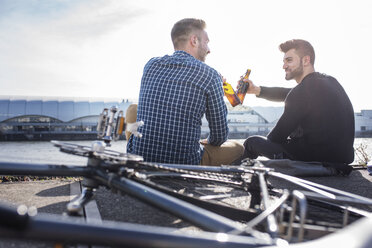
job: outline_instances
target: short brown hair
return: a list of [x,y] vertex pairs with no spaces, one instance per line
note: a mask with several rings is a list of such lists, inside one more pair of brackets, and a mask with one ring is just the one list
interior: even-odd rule
[[310,62],[314,67],[315,58],[315,54],[313,46],[307,41],[299,39],[293,39],[280,44],[279,47],[280,51],[284,52],[285,53],[291,49],[295,49],[298,54],[301,58],[307,55],[311,56],[310,57]]
[[204,30],[206,26],[206,24],[203,20],[199,19],[190,18],[186,18],[181,20],[174,24],[174,25],[171,32],[171,36],[174,47],[175,48],[179,48],[188,38],[192,31],[197,30]]

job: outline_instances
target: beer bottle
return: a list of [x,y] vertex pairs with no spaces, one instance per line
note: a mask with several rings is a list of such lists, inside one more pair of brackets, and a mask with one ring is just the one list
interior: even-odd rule
[[248,79],[251,71],[252,70],[248,69],[247,70],[245,74],[241,80],[239,81],[239,85],[237,91],[237,95],[241,103],[243,103],[246,93],[249,87],[249,83],[248,82],[244,82],[243,79]]
[[224,93],[231,105],[234,107],[239,104],[241,104],[241,102],[233,88],[228,82],[224,81],[223,84]]

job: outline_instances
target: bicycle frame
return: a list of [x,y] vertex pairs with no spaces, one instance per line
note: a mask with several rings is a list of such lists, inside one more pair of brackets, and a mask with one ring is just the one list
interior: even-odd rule
[[[89,158],[87,166],[74,166],[20,163],[8,163],[0,162],[0,175],[66,176],[83,177],[87,180],[92,180],[98,184],[94,186],[102,185],[128,194],[138,199],[190,222],[204,230],[219,233],[251,236],[256,246],[260,243],[273,245],[279,239],[276,239],[278,225],[272,216],[273,212],[279,209],[282,203],[288,199],[289,194],[285,193],[276,203],[270,206],[266,203],[266,210],[260,213],[256,213],[253,217],[247,224],[245,228],[241,228],[229,219],[171,196],[139,183],[106,169],[111,167],[104,163],[100,164],[97,159]],[[199,170],[210,171],[214,172],[227,170],[237,172],[247,171],[258,174],[261,193],[265,192],[263,197],[267,199],[267,186],[263,176],[267,174],[296,183],[309,190],[316,193],[309,192],[305,193],[307,197],[317,200],[330,200],[336,202],[358,202],[364,204],[372,205],[372,200],[359,196],[313,183],[309,182],[305,180],[277,173],[261,167],[251,168],[232,166],[199,168],[199,166],[183,165],[161,165],[180,169]],[[268,232],[270,235],[252,230],[256,225],[266,219],[273,228]],[[295,208],[296,202],[300,202],[300,208],[304,212],[304,207],[303,200],[296,192],[293,205]],[[92,231],[95,237],[100,237],[94,233],[94,227],[79,224],[74,228],[80,228]],[[370,216],[370,213],[363,211],[350,208],[345,213],[353,212],[366,216]],[[30,230],[31,234],[24,236],[30,238],[36,237],[45,231],[39,231],[35,230]],[[302,239],[304,215],[301,215],[299,240]],[[53,220],[49,223],[43,218],[40,225],[53,225]],[[11,236],[11,233],[2,231],[0,235]],[[291,227],[288,231],[287,238],[291,238],[292,234]],[[64,236],[70,234],[61,232],[62,240],[66,240]],[[53,240],[58,240],[57,237],[47,235]],[[87,241],[84,237],[80,237],[81,242]],[[292,215],[289,226],[294,223]],[[155,235],[164,235],[164,233],[158,233]],[[200,245],[200,239],[195,243]],[[251,242],[252,240],[250,239],[243,242]],[[153,238],[150,234],[149,241]],[[72,223],[65,223],[63,224],[69,225]],[[130,229],[134,226],[130,224]]]
[[[94,186],[103,185],[128,194],[151,205],[161,209],[190,222],[204,230],[215,232],[211,237],[208,233],[208,242],[212,242],[214,246],[221,241],[221,234],[223,237],[223,243],[232,245],[239,247],[238,243],[234,243],[236,239],[244,243],[244,247],[255,247],[259,244],[271,245],[275,243],[274,239],[263,233],[255,232],[249,232],[245,229],[239,227],[236,223],[229,219],[166,194],[158,191],[134,181],[107,171],[99,165],[98,159],[88,158],[88,166],[75,166],[17,163],[8,163],[0,162],[0,175],[18,175],[83,177],[88,181],[93,181],[97,184]],[[110,232],[113,240],[119,240],[119,243],[125,242],[129,242],[125,237],[130,236],[133,243],[137,236],[144,245],[139,247],[151,247],[143,239],[144,232],[140,231],[143,227],[139,227],[133,231],[134,224],[130,226],[131,231],[118,229],[114,233],[110,226],[108,229],[91,226],[84,224],[68,223],[55,221],[36,217],[33,219],[26,217],[27,221],[20,222],[19,226],[26,226],[21,232],[22,237],[33,239],[41,238],[49,240],[70,240],[73,232],[61,230],[78,230],[90,233],[86,236],[78,236],[71,241],[100,243],[101,238],[108,239],[106,233]],[[168,235],[165,243],[179,242],[181,239],[184,244],[199,246],[203,243],[201,239],[206,238],[205,234],[198,238],[193,236],[188,238],[183,235],[172,235],[169,238],[169,231],[151,232],[148,237],[149,243],[154,237]],[[3,217],[1,222],[8,220],[13,221],[19,219],[19,215],[15,213],[9,214],[10,210],[5,213],[1,214],[4,209],[0,209],[0,213]],[[19,231],[12,231],[2,228],[0,232],[0,236],[11,237],[19,237]],[[57,230],[55,234],[45,235],[47,230]],[[241,234],[248,236],[256,236],[248,238],[248,237],[242,239]],[[230,235],[227,233],[238,233],[239,236]],[[79,204],[84,202],[78,199]],[[213,235],[216,239],[210,239]],[[116,245],[117,243],[112,243],[109,245]],[[99,236],[97,232],[102,232]],[[92,240],[93,236],[97,238]],[[119,235],[115,237],[115,233]]]

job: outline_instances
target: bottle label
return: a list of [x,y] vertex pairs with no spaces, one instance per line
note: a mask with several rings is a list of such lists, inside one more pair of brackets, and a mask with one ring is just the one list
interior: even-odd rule
[[233,95],[235,94],[234,90],[230,84],[225,82],[223,83],[223,87],[225,94]]

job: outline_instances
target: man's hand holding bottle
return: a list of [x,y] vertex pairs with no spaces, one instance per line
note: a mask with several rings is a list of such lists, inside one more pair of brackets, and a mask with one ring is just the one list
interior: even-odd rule
[[246,94],[255,94],[257,96],[261,95],[260,94],[261,89],[260,86],[256,86],[250,79],[244,79],[243,76],[242,76],[238,83],[238,88],[240,87],[240,83],[241,85],[244,81],[244,83],[248,83],[249,86],[246,92]]

